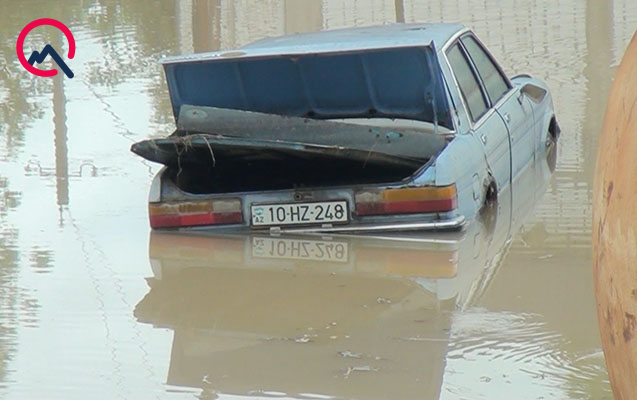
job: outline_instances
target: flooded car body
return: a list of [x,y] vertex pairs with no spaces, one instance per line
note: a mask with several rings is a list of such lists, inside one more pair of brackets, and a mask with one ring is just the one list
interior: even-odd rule
[[[470,306],[482,297],[499,265],[498,259],[507,251],[510,240],[541,197],[551,176],[554,159],[544,159],[526,169],[513,186],[502,191],[500,205],[488,210],[462,232],[428,233],[390,233],[380,236],[348,235],[319,236],[295,235],[273,236],[266,233],[232,234],[189,234],[155,231],[151,233],[149,258],[154,275],[148,279],[149,293],[136,305],[135,315],[140,322],[173,330],[174,334],[167,380],[171,385],[202,388],[207,393],[266,396],[273,395],[294,398],[440,398],[454,322],[453,311]],[[514,191],[526,195],[512,197]]]
[[149,200],[150,223],[153,228],[224,229],[266,230],[291,233],[364,232],[459,229],[515,180],[535,158],[543,156],[560,134],[547,85],[525,74],[508,79],[490,53],[470,30],[455,24],[397,24],[384,26],[338,30],[266,39],[232,51],[163,59],[177,130],[168,138],[143,141],[132,145],[133,152],[166,166],[154,179]]

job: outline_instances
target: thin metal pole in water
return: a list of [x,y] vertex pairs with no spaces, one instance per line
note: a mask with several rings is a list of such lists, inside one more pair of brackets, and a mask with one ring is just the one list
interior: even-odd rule
[[[57,203],[60,208],[69,204],[68,162],[67,134],[66,115],[66,98],[64,90],[64,83],[65,75],[60,69],[57,74],[53,79],[53,110],[55,157],[56,188],[57,196]],[[62,42],[61,38],[62,32],[52,38],[53,47],[62,53]]]

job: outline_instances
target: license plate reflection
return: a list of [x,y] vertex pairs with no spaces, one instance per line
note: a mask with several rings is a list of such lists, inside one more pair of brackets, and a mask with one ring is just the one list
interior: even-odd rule
[[348,262],[349,243],[340,241],[331,241],[303,239],[279,238],[260,238],[256,237],[252,239],[252,256],[260,258],[270,258],[340,262]]

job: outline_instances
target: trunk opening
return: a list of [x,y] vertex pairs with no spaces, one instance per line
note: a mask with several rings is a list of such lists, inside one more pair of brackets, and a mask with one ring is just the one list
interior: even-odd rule
[[314,188],[360,184],[372,184],[396,182],[405,179],[414,173],[418,167],[369,163],[365,164],[356,160],[321,158],[302,159],[295,157],[282,157],[277,159],[229,162],[215,165],[188,164],[177,167],[169,167],[165,174],[180,190],[194,194],[207,194],[258,191],[281,190],[309,187]]

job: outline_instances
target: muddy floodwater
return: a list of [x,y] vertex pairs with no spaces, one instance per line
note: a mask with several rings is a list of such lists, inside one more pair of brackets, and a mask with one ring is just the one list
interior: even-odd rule
[[[612,399],[599,338],[593,293],[590,248],[591,192],[597,142],[612,74],[637,26],[637,3],[633,0],[442,1],[360,0],[271,0],[265,1],[171,0],[0,1],[0,399],[234,399],[243,398],[468,399]],[[510,74],[528,73],[546,81],[551,88],[562,133],[557,150],[531,164],[517,182],[499,196],[498,204],[458,234],[415,234],[376,238],[344,237],[192,236],[150,233],[146,212],[148,187],[158,167],[129,153],[131,143],[171,133],[174,123],[162,71],[156,61],[160,56],[233,48],[266,36],[396,21],[458,21],[472,27]],[[75,35],[76,57],[67,61],[76,77],[39,78],[25,72],[16,57],[16,37],[26,24],[42,16],[62,20]],[[68,49],[63,34],[51,27],[38,27],[26,38],[25,53],[50,43],[57,49]]]

